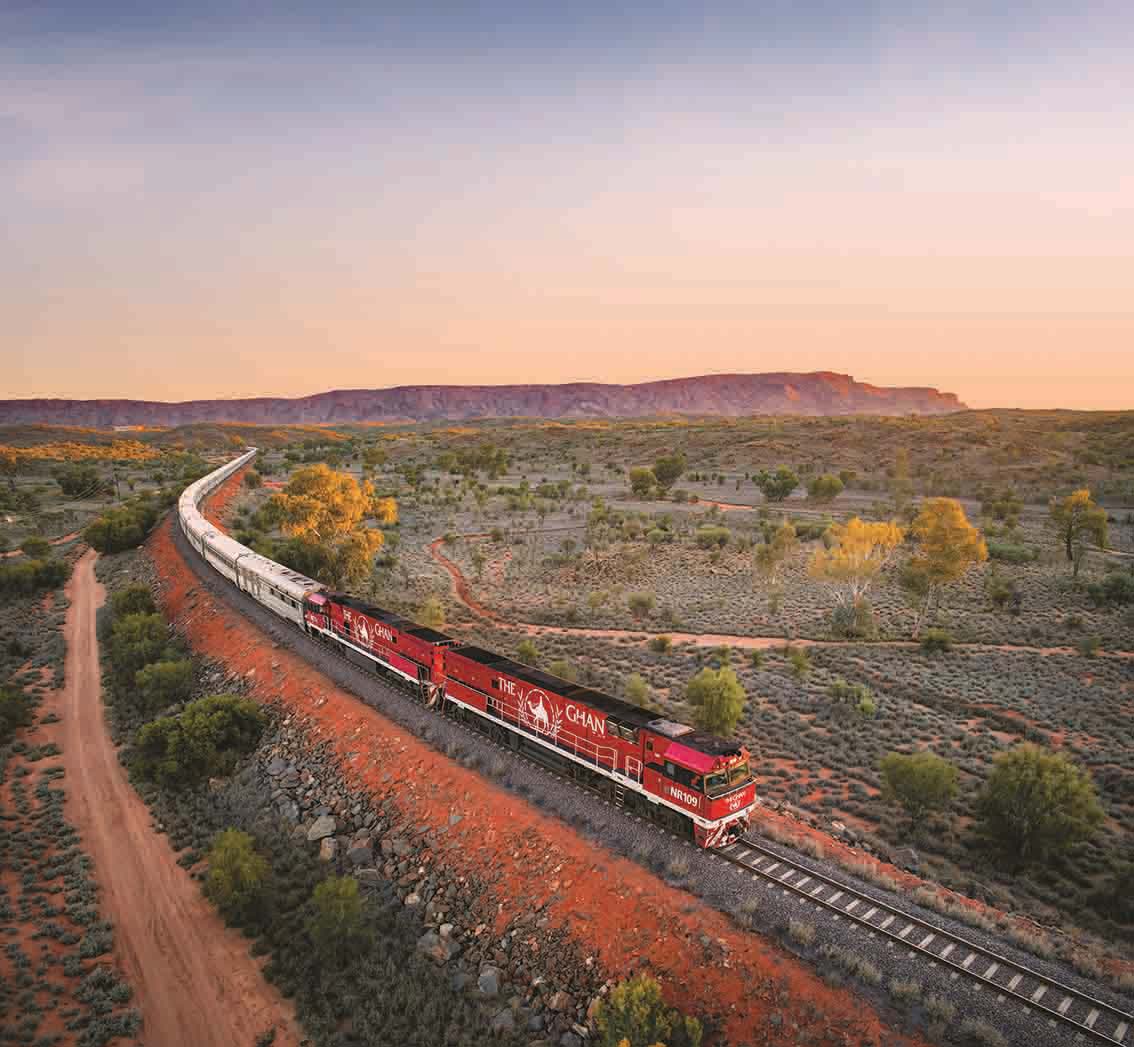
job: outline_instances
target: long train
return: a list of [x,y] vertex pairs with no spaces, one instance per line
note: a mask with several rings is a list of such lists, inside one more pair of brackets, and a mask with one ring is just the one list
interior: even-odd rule
[[438,712],[470,721],[500,742],[528,752],[608,797],[614,804],[629,808],[706,847],[722,846],[745,833],[757,796],[746,747],[664,718],[606,694],[545,673],[330,589],[245,547],[207,521],[198,510],[202,499],[256,456],[253,448],[186,488],[178,502],[179,524],[189,543],[209,565],[259,603],[313,637],[334,646],[355,663],[403,683]]

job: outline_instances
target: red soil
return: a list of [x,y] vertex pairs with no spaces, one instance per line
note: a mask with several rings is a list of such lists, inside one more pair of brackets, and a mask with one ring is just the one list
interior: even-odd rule
[[207,500],[202,509],[202,515],[211,523],[222,530],[226,527],[224,520],[228,506],[241,491],[244,475],[248,467],[246,466],[235,473],[224,482]]
[[[741,931],[724,915],[652,876],[637,865],[578,838],[568,827],[445,757],[347,693],[289,650],[271,647],[260,630],[201,588],[173,545],[168,519],[155,532],[147,545],[163,581],[162,601],[168,614],[195,647],[253,681],[253,695],[262,702],[280,702],[304,721],[315,740],[330,740],[347,775],[379,802],[393,797],[406,824],[421,829],[447,827],[446,834],[434,836],[436,852],[458,875],[473,875],[486,882],[499,910],[499,927],[506,926],[512,915],[542,906],[554,925],[565,927],[612,978],[626,977],[646,960],[676,1006],[715,1019],[721,1043],[778,1044],[810,1036],[815,1043],[897,1046],[925,1042],[900,1035],[849,991],[831,988],[797,959],[754,934]],[[772,1013],[783,1018],[778,1027],[768,1024]],[[449,826],[451,814],[462,819]]]

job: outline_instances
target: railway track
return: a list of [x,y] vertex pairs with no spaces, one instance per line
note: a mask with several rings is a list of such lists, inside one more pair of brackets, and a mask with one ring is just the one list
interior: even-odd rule
[[[1073,1030],[1077,1041],[1084,1038],[1121,1047],[1134,1047],[1134,1015],[988,947],[800,863],[748,836],[735,843],[709,852],[780,889],[863,928],[872,937],[886,938],[893,946],[907,949],[911,958],[920,956],[932,965],[948,968],[953,979],[964,977],[995,992],[1000,1003],[1015,999],[1026,1010],[1045,1017],[1051,1026]],[[333,659],[398,692],[416,704],[422,704],[417,689],[346,656],[333,645],[318,642],[282,626],[271,631],[284,647],[293,647],[301,635]],[[444,717],[447,722],[509,754],[563,778],[562,773],[526,751],[518,751],[465,721]],[[595,794],[613,806],[622,807],[607,795],[572,780],[577,789]],[[245,596],[222,579],[209,579],[218,583],[228,596]],[[662,834],[673,835],[666,827],[645,820]],[[643,814],[627,808],[626,813],[641,822]],[[382,707],[355,690],[362,702]],[[174,540],[186,555],[179,532]]]
[[911,958],[919,957],[950,969],[952,978],[964,977],[996,992],[998,1001],[1014,1000],[1046,1017],[1050,1025],[1069,1027],[1079,1036],[1098,1042],[1129,1047],[1134,1043],[1134,1016],[996,951],[867,894],[785,857],[747,836],[736,843],[715,851],[716,855],[751,872],[754,879],[762,879],[833,914],[834,919],[846,919],[861,926],[871,935],[886,938],[895,946],[907,949]]

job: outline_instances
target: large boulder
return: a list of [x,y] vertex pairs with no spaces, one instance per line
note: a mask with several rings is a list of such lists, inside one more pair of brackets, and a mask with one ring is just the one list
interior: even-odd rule
[[307,831],[307,840],[310,842],[315,842],[334,835],[336,827],[336,823],[334,817],[328,814],[323,814],[316,818]]

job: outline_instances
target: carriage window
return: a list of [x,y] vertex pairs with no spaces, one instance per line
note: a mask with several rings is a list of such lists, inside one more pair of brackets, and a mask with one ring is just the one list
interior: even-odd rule
[[617,723],[611,719],[607,719],[606,724],[606,735],[614,737],[618,737],[619,733],[619,728]]
[[665,765],[665,774],[671,778],[675,776],[676,771],[676,767],[672,762],[666,761],[664,767]]
[[619,728],[622,739],[635,744],[638,740],[637,729],[625,727]]
[[490,682],[493,689],[499,689],[499,679],[494,679]]

